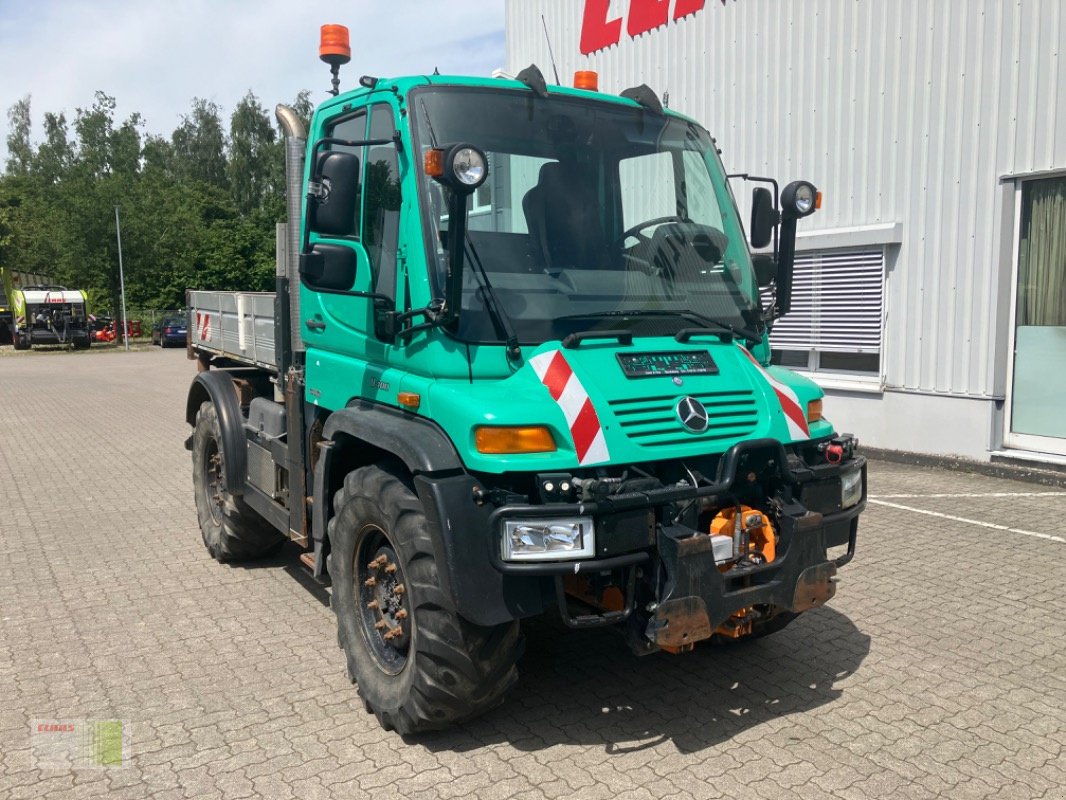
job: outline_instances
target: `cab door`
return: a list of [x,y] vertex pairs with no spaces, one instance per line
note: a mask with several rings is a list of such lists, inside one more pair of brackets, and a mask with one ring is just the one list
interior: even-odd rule
[[[401,216],[400,169],[397,147],[390,144],[363,144],[353,147],[333,144],[324,150],[349,152],[358,157],[359,192],[351,234],[344,236],[324,236],[312,231],[311,242],[321,246],[349,249],[354,252],[355,272],[351,286],[325,288],[304,277],[302,293],[303,339],[309,351],[315,350],[350,358],[349,369],[376,372],[387,362],[392,345],[386,342],[382,325],[386,312],[396,310],[398,243]],[[326,120],[320,136],[358,142],[393,139],[395,131],[395,110],[389,102],[379,102]],[[372,387],[373,381],[363,381]]]

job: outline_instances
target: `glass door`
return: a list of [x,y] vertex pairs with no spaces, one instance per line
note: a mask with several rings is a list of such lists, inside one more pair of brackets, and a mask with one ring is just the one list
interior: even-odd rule
[[1013,318],[1013,358],[1009,396],[1006,444],[1016,448],[1066,455],[1066,176],[1024,182],[1021,186],[1015,299]]

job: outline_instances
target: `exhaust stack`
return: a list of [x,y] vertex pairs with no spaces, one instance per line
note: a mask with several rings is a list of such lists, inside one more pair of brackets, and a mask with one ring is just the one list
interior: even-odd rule
[[[283,248],[280,234],[278,244],[278,299],[280,304],[283,293],[287,298],[287,308],[279,308],[279,320],[288,323],[283,327],[279,325],[279,330],[291,330],[291,337],[287,347],[278,350],[289,350],[289,358],[279,361],[279,366],[283,367],[281,374],[293,363],[292,354],[304,351],[300,323],[300,280],[298,275],[302,202],[301,193],[306,146],[306,131],[303,123],[292,108],[279,103],[274,111],[285,138],[285,159],[287,226]],[[285,286],[279,285],[283,277]]]

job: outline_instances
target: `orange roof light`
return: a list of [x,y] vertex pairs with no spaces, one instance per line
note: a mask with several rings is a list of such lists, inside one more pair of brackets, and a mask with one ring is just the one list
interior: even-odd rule
[[578,89],[593,91],[598,91],[598,73],[594,71],[583,70],[575,71],[574,80],[574,87]]
[[444,175],[444,150],[437,148],[426,150],[424,158],[424,172],[429,177],[439,178]]
[[349,38],[349,30],[346,26],[337,24],[327,24],[321,26],[320,46],[319,51],[320,59],[328,64],[337,66],[348,63],[351,58],[351,52]]

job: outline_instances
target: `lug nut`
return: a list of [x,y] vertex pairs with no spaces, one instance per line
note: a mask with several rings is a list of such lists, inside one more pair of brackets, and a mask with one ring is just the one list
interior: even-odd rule
[[386,626],[385,620],[378,620],[373,626],[378,630],[383,630]]
[[368,565],[368,570],[374,570],[378,569],[388,563],[388,559],[385,555],[381,555],[372,560]]
[[408,616],[408,612],[404,609],[401,608],[395,612],[394,616],[396,620],[401,620],[399,621],[405,620]]
[[393,574],[397,571],[397,567],[394,563],[389,563],[385,565],[384,571],[388,574]]
[[402,595],[406,592],[404,584],[398,584],[393,590],[394,595]]
[[384,634],[383,637],[387,642],[402,635],[402,630],[398,627],[391,629]]
[[376,600],[372,600],[366,604],[366,607],[371,610],[376,610],[380,607]]
[[364,581],[364,586],[371,588],[375,586],[377,582],[375,577],[370,577]]

